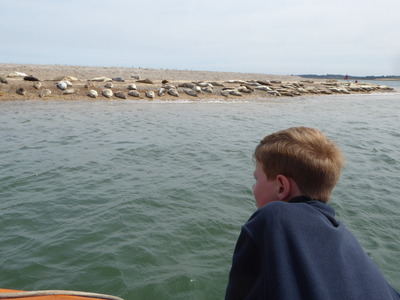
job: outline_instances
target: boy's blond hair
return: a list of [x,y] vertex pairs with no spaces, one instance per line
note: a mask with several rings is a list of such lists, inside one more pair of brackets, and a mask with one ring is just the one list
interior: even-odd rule
[[328,201],[332,190],[339,179],[341,169],[344,163],[343,157],[336,145],[317,129],[304,127],[295,127],[277,132],[267,136],[263,139],[255,149],[254,158],[261,164],[268,179],[275,179],[277,175],[284,175],[293,179],[296,183],[304,196],[324,202]]

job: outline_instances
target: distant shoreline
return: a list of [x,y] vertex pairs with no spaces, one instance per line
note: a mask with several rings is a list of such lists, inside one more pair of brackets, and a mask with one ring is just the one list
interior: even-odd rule
[[[178,98],[193,99],[224,99],[253,98],[292,97],[304,95],[369,93],[377,91],[391,91],[392,89],[386,86],[349,82],[342,82],[334,80],[303,78],[299,76],[277,75],[253,73],[201,71],[115,67],[102,67],[55,65],[4,64],[0,64],[0,101],[47,99],[59,99],[72,100],[83,99],[91,100],[102,99],[120,99],[173,100]],[[90,98],[89,93],[93,96],[97,94],[96,98]]]
[[357,80],[366,81],[400,81],[400,76],[355,76],[347,75],[337,74],[318,75],[316,74],[303,74],[299,75],[296,75],[302,78],[307,78],[331,80],[348,80],[353,81]]

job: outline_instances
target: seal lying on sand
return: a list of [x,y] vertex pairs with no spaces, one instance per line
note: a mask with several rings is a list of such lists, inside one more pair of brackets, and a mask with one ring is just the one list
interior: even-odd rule
[[104,89],[102,92],[102,94],[104,97],[111,98],[113,95],[113,93],[111,89]]
[[66,82],[64,81],[60,81],[56,83],[58,89],[59,88],[61,90],[66,90],[68,86]]
[[25,76],[23,79],[26,81],[41,81],[39,79],[33,76]]

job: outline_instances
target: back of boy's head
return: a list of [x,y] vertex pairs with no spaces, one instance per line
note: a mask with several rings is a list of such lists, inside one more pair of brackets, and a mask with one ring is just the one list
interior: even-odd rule
[[277,132],[267,136],[263,139],[255,149],[254,158],[261,164],[268,179],[275,179],[277,175],[284,175],[293,179],[296,183],[304,196],[324,202],[328,201],[332,190],[339,179],[341,169],[344,162],[343,156],[337,146],[322,133],[316,129],[303,127],[295,127]]

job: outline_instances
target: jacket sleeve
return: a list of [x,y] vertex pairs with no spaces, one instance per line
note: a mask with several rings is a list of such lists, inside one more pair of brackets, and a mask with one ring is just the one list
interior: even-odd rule
[[260,274],[261,266],[260,253],[254,241],[250,232],[244,227],[243,227],[239,237],[234,251],[231,270],[229,276],[229,280],[225,297],[226,300],[239,299],[244,299],[255,292],[256,284],[257,281],[262,280]]

